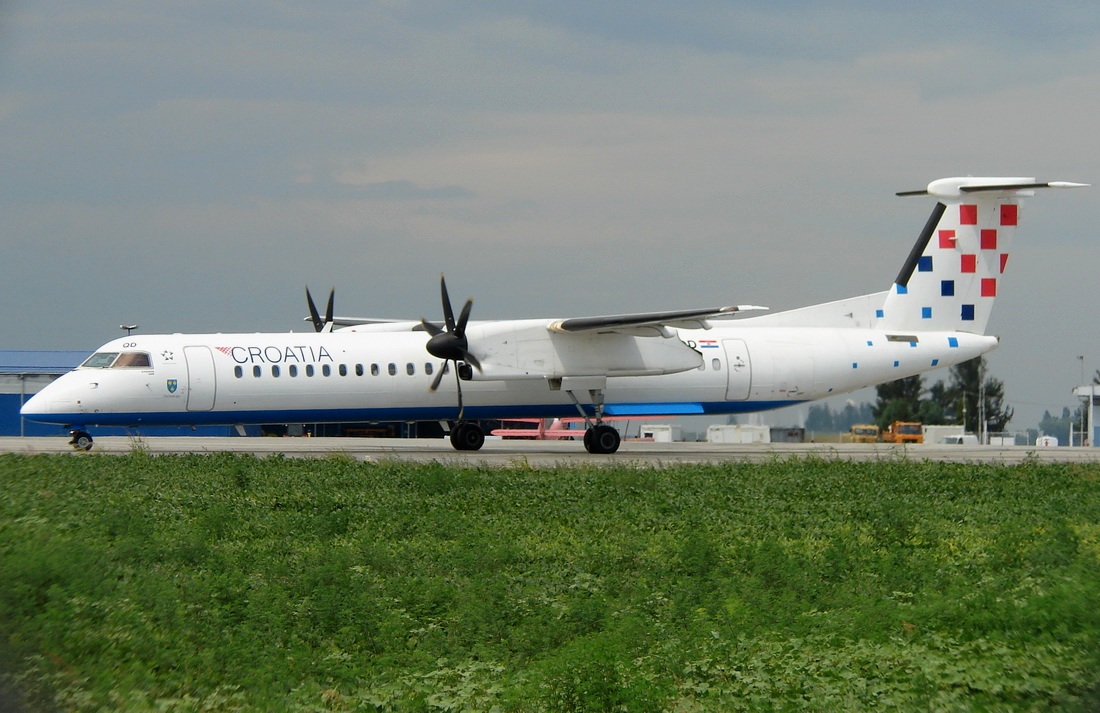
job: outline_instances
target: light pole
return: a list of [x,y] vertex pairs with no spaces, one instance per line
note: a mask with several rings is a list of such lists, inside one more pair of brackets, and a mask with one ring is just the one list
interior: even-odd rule
[[[1080,365],[1080,378],[1079,385],[1084,386],[1085,381],[1084,380],[1085,369],[1084,364],[1085,355],[1078,355],[1077,358]],[[1080,446],[1084,446],[1084,442],[1085,420],[1084,413],[1082,413],[1081,424],[1081,433]],[[1069,444],[1072,448],[1074,439],[1073,434],[1073,424],[1071,419],[1070,428],[1070,442]],[[1091,416],[1091,401],[1089,404],[1089,412]]]

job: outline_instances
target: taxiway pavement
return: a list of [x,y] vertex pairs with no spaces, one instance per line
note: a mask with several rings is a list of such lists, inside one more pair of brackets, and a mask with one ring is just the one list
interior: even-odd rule
[[637,465],[654,467],[687,463],[717,463],[727,461],[763,462],[777,459],[808,458],[857,461],[902,460],[1017,464],[1023,461],[1100,463],[1100,448],[1070,448],[1066,447],[879,444],[722,444],[690,442],[664,443],[625,440],[614,455],[589,455],[577,441],[525,441],[488,439],[482,450],[475,452],[456,452],[446,439],[303,438],[105,437],[96,438],[92,452],[74,451],[65,437],[0,437],[0,452],[32,454],[45,453],[71,453],[75,455],[122,454],[140,451],[153,455],[228,452],[247,453],[262,457],[278,454],[293,458],[319,458],[340,456],[369,461],[393,460],[485,465],[504,467],[550,467],[560,465]]

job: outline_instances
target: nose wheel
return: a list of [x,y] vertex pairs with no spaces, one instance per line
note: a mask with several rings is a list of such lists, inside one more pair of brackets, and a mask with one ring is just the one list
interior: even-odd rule
[[76,450],[90,451],[93,446],[93,440],[90,434],[81,430],[70,430],[71,439],[68,443]]

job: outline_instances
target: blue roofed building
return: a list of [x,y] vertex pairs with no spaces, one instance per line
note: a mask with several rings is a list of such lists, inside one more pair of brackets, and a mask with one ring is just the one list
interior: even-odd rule
[[34,423],[21,418],[19,411],[23,403],[50,382],[79,365],[90,353],[83,351],[0,350],[0,436],[35,436],[66,435],[66,430],[56,425]]

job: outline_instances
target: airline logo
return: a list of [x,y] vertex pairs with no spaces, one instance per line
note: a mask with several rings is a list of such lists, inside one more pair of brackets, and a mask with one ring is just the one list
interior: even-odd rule
[[269,364],[334,362],[333,358],[324,346],[271,346],[219,346],[215,348],[239,364]]

